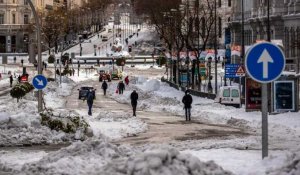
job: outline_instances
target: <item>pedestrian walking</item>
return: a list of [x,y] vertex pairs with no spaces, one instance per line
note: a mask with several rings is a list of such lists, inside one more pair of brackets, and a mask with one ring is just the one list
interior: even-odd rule
[[12,87],[13,81],[13,75],[11,74],[9,78],[10,78],[10,87]]
[[133,90],[133,91],[130,96],[131,100],[131,104],[133,109],[133,116],[136,116],[136,111],[138,96],[138,92],[137,94],[136,90]]
[[123,94],[123,92],[125,89],[125,83],[124,85],[123,81],[121,81],[117,84],[119,85],[117,86],[119,94]]
[[129,81],[129,77],[127,75],[125,78],[125,83],[128,87]]
[[185,111],[186,121],[191,120],[191,105],[193,101],[191,94],[190,96],[190,92],[191,91],[187,90],[186,89],[185,94],[182,100],[182,103],[184,103],[184,107]]
[[73,77],[75,74],[75,69],[73,67],[72,72]]
[[103,89],[104,95],[105,96],[106,95],[106,91],[108,87],[108,86],[105,80],[104,80],[101,87]]
[[87,94],[87,98],[86,96],[88,108],[88,115],[92,115],[92,110],[93,102],[95,95],[95,94],[91,88]]

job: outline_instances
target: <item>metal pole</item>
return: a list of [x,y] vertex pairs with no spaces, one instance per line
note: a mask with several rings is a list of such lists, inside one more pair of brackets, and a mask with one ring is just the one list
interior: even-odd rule
[[[263,83],[265,84],[262,84],[262,122],[262,158],[264,158],[268,156],[268,83]],[[267,2],[267,39],[269,43],[271,39],[270,30],[270,15],[269,11],[270,5],[269,0]]]
[[60,86],[62,83],[62,74],[61,70],[62,66],[61,67],[62,62],[62,58],[63,50],[61,53],[60,62],[59,60],[60,66]]
[[[37,29],[37,41],[38,57],[38,61],[37,59],[38,65],[38,74],[42,75],[42,65],[41,48],[41,28],[39,18],[36,11],[34,6],[31,0],[27,0],[33,13],[33,17],[34,16]],[[38,112],[41,112],[43,110],[42,101],[42,90],[39,90],[38,93]]]
[[215,49],[214,47],[215,51],[215,93],[216,95],[218,90],[217,73],[217,4],[216,0],[215,1],[215,47],[214,45]]

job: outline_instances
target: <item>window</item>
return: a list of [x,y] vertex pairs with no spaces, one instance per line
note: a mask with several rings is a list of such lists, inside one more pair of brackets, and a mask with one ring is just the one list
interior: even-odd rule
[[228,89],[224,89],[223,93],[223,97],[230,97],[230,90]]
[[222,5],[222,0],[218,0],[218,6],[221,7]]
[[28,14],[25,14],[24,17],[24,24],[29,24],[29,18]]
[[228,7],[231,7],[231,0],[228,0]]
[[239,97],[239,91],[236,89],[234,89],[230,92],[232,93],[232,97]]
[[15,24],[16,24],[16,14],[12,14],[12,23]]
[[0,14],[0,24],[4,24],[4,14]]
[[0,3],[4,3],[4,0],[0,0]]
[[24,0],[24,5],[28,5],[28,4],[27,0]]

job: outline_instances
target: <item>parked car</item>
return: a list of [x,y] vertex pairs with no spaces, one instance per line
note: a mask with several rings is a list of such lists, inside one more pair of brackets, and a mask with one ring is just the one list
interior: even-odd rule
[[82,88],[78,89],[79,93],[79,98],[77,99],[81,99],[85,100],[89,91],[92,90],[94,94],[94,100],[96,98],[95,93],[96,89],[95,89],[92,87],[84,86],[86,87],[80,87]]
[[218,94],[215,100],[217,102],[222,104],[227,105],[238,107],[240,107],[241,101],[240,96],[240,92],[239,87],[235,86],[222,86],[224,87],[220,87]]
[[108,29],[108,33],[111,33],[112,31],[112,29]]
[[111,75],[107,72],[104,70],[99,70],[99,82],[103,82],[101,81],[106,80],[109,82],[111,81]]
[[105,35],[103,36],[102,37],[102,41],[105,42],[103,41],[108,41],[108,37]]

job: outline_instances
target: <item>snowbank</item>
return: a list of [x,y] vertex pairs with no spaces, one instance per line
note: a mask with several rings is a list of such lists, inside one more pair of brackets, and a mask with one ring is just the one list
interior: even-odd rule
[[184,154],[180,153],[175,149],[170,148],[168,149],[163,149],[149,150],[136,156],[132,156],[126,160],[120,160],[120,159],[109,164],[104,168],[104,174],[109,174],[120,175],[124,174],[141,175],[159,174],[168,175],[225,175],[233,174],[228,171],[222,170],[224,169],[211,161],[209,162],[202,162],[197,158],[189,154]]
[[70,146],[66,148],[63,148],[58,151],[50,153],[37,162],[25,164],[21,171],[14,172],[14,174],[48,175],[57,174],[73,175],[90,174],[101,174],[101,168],[109,162],[115,159],[125,157],[128,151],[124,148],[111,144],[102,139],[98,140],[88,140],[84,142],[80,142],[74,143]]

